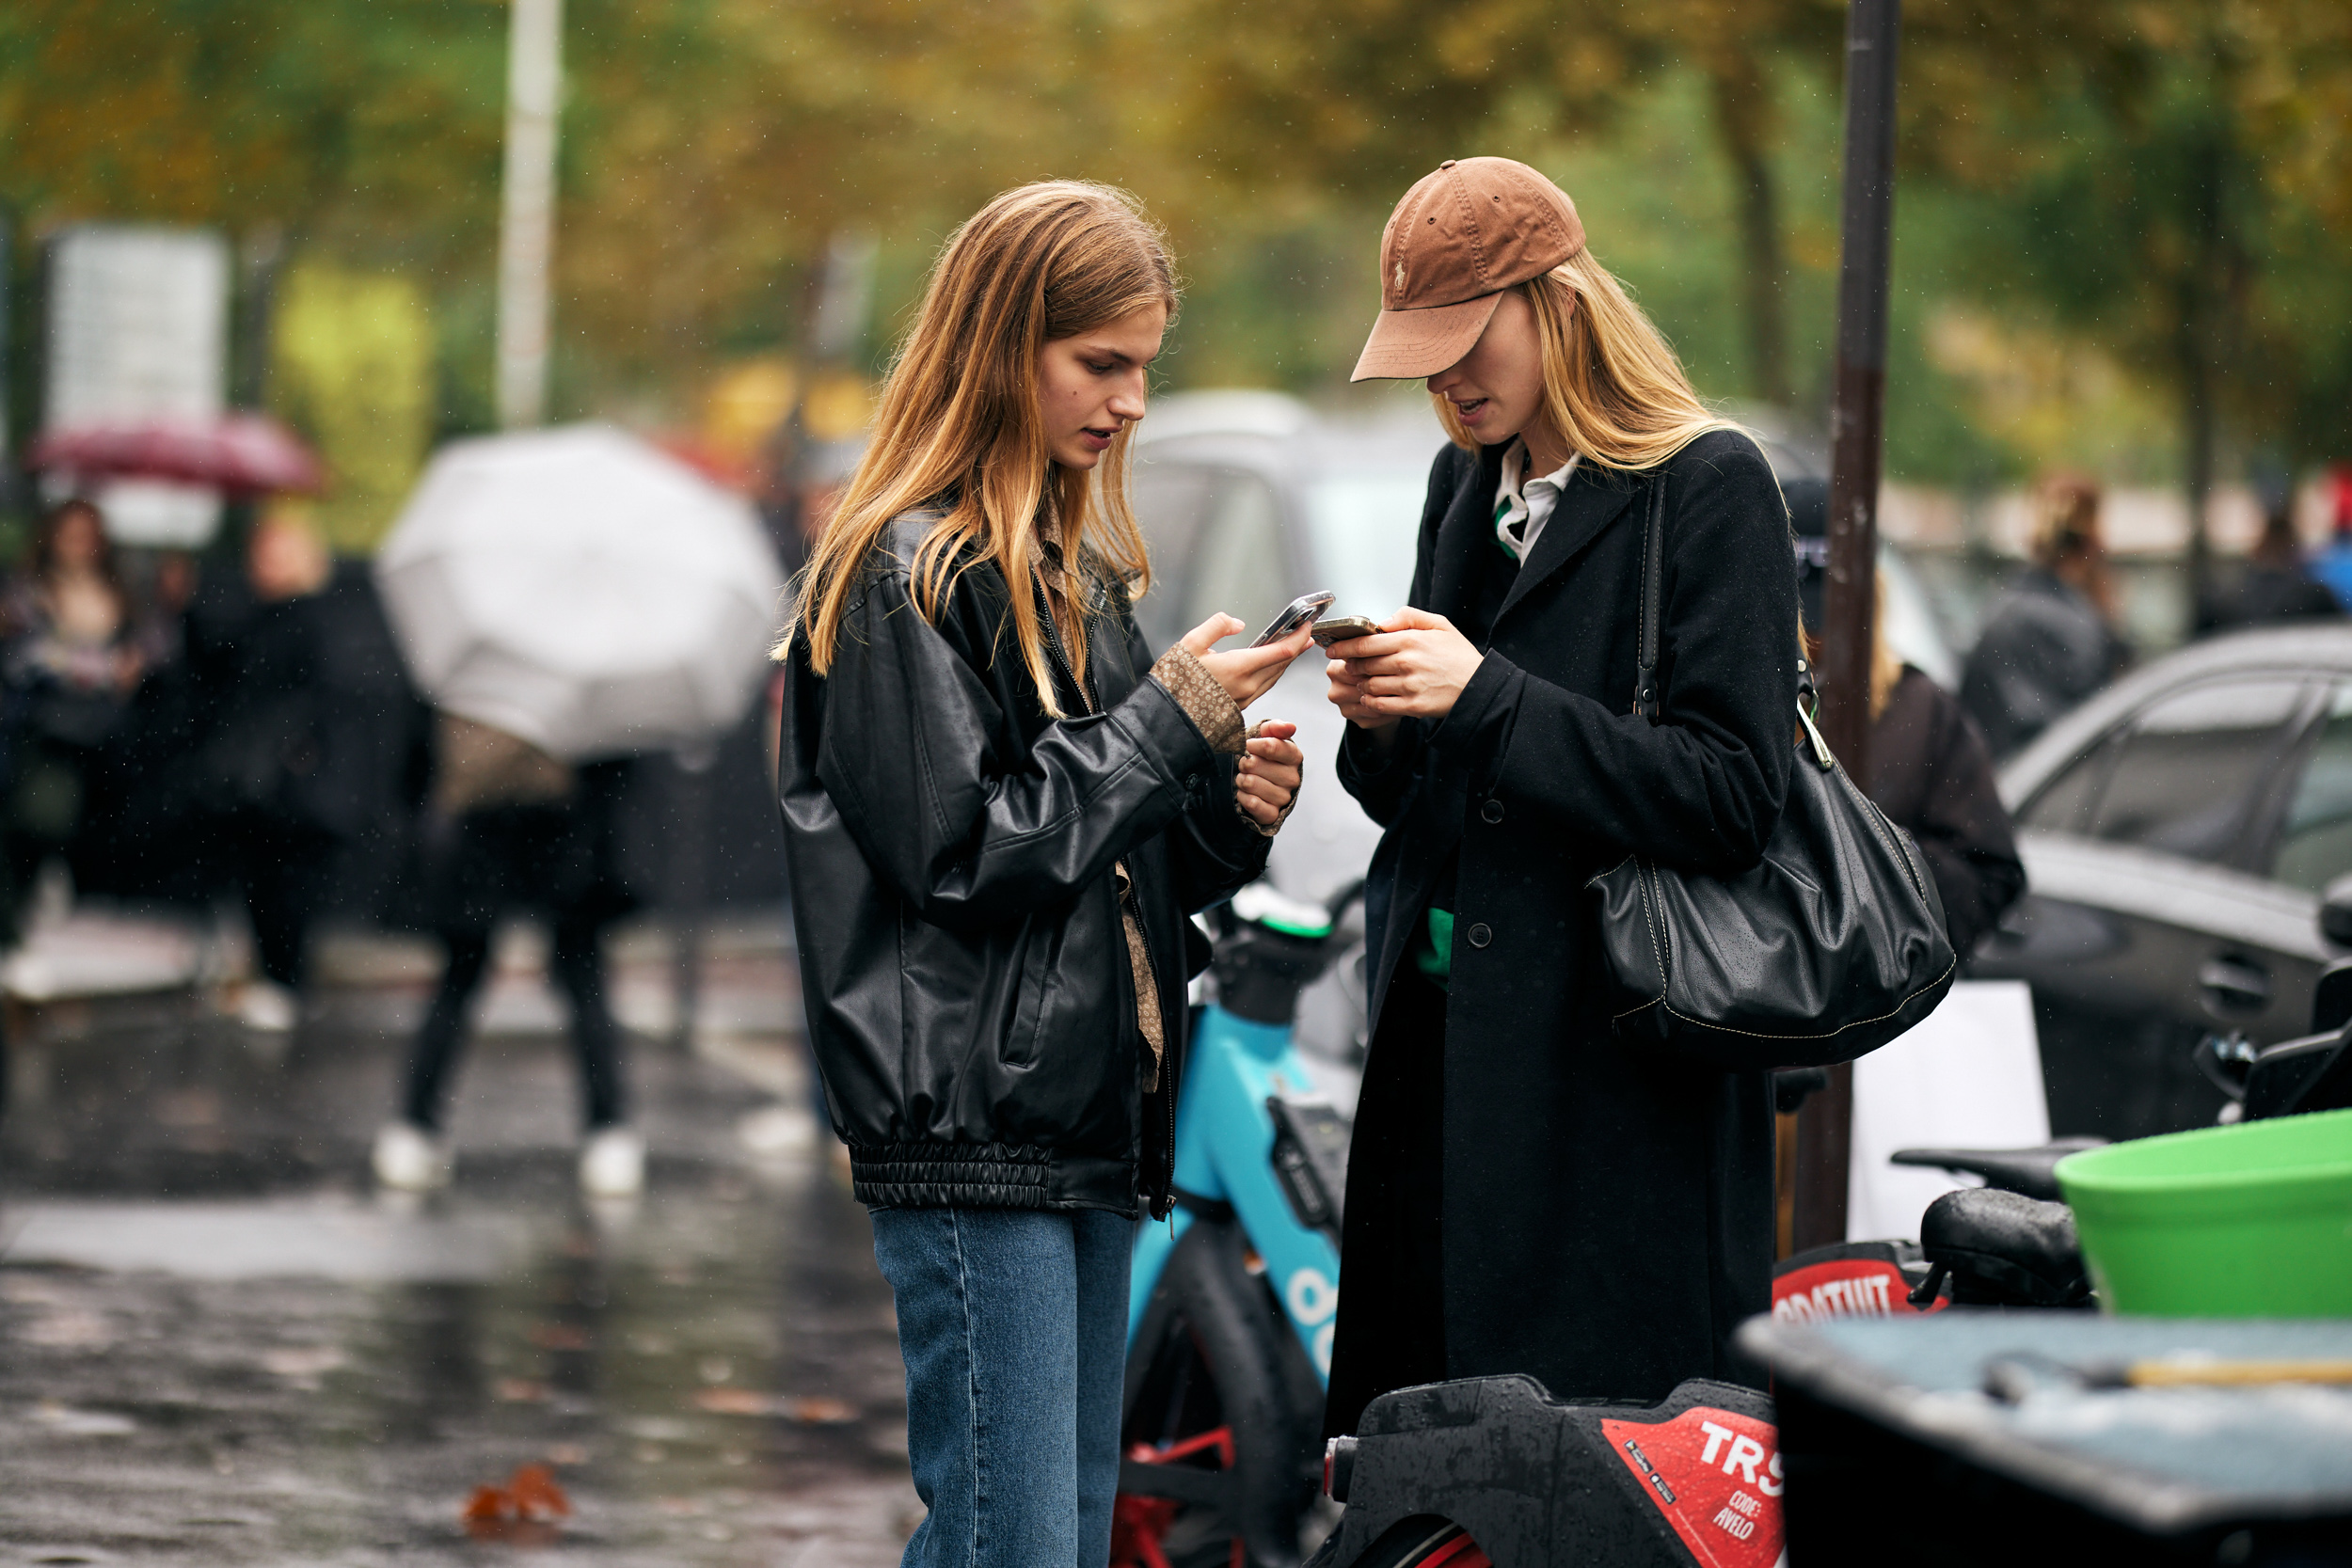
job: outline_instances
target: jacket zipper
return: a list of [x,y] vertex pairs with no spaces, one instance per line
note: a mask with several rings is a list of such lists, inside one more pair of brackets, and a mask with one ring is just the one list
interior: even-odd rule
[[[1159,1098],[1164,1111],[1163,1169],[1159,1174],[1156,1192],[1150,1194],[1152,1218],[1159,1219],[1172,1212],[1176,1088],[1171,1053],[1165,1049],[1158,1064]],[[1072,666],[1050,599],[1041,582],[1033,577],[1032,586],[1046,630],[1049,649],[1062,675],[1068,679],[1091,714],[1101,710],[1101,701],[1090,681],[1081,681]],[[1148,927],[1138,904],[1136,913],[1136,925],[1152,980],[1161,1017],[1164,1041],[1168,1038],[1169,1015]],[[1129,873],[1129,890],[1121,899],[1133,897],[1134,877]]]

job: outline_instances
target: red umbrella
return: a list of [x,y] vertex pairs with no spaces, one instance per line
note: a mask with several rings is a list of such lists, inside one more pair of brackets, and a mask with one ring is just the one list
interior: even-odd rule
[[234,494],[277,491],[313,492],[321,487],[325,475],[318,460],[300,440],[273,420],[255,414],[235,414],[206,421],[165,421],[80,426],[51,432],[35,442],[28,454],[29,467],[68,471],[85,479],[144,478],[210,485]]

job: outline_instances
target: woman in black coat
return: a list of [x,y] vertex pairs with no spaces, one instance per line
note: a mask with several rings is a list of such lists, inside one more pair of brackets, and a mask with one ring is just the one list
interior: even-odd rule
[[[1410,602],[1379,634],[1332,645],[1331,698],[1351,721],[1338,762],[1343,782],[1387,830],[1369,878],[1374,1032],[1349,1171],[1345,1259],[1327,1426],[1347,1433],[1375,1395],[1421,1381],[1531,1372],[1557,1395],[1657,1400],[1685,1377],[1755,1378],[1728,1340],[1739,1321],[1770,1306],[1773,1136],[1766,1074],[1725,1071],[1624,1045],[1613,1036],[1589,879],[1636,850],[1678,869],[1729,875],[1756,863],[1783,808],[1795,734],[1798,617],[1786,511],[1758,446],[1700,405],[1664,341],[1588,252],[1571,202],[1538,173],[1504,159],[1449,163],[1407,193],[1383,236],[1384,307],[1356,376],[1424,376],[1455,441],[1433,463]],[[1635,718],[1640,546],[1648,487],[1665,485],[1659,722]]]

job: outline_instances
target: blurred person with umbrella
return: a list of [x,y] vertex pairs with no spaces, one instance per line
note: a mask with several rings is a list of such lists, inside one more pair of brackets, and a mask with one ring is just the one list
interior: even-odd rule
[[443,944],[447,958],[439,986],[413,1045],[402,1118],[383,1127],[373,1146],[373,1166],[380,1181],[394,1189],[423,1190],[446,1183],[453,1166],[442,1125],[447,1084],[463,1042],[469,1007],[485,977],[498,919],[512,911],[539,912],[552,924],[551,972],[569,1001],[571,1036],[582,1080],[586,1140],[580,1165],[581,1185],[594,1196],[627,1196],[643,1187],[643,1141],[627,1125],[620,1030],[607,1001],[601,939],[605,927],[633,904],[614,866],[614,810],[630,764],[614,758],[571,768],[508,733],[443,711],[434,729],[434,776],[422,836],[422,869],[428,921]]
[[2060,473],[2044,481],[2036,495],[2037,517],[2030,567],[1995,599],[1965,664],[1959,699],[1979,724],[1996,761],[2016,752],[2061,715],[2107,684],[2130,662],[2130,648],[2114,630],[2115,608],[2112,578],[2100,523],[2102,497],[2098,483],[2084,476]]
[[593,1195],[624,1196],[643,1184],[644,1144],[626,1125],[618,1032],[604,998],[600,933],[630,902],[612,863],[612,813],[630,755],[703,745],[736,724],[762,686],[782,578],[750,505],[652,445],[610,426],[585,425],[453,443],[437,455],[375,559],[375,575],[408,663],[438,713],[425,854],[428,917],[449,949],[441,989],[417,1041],[403,1117],[379,1134],[374,1168],[388,1186],[419,1188],[447,1180],[451,1156],[439,1130],[443,1089],[501,911],[531,909],[553,922],[555,976],[568,994],[587,1104],[580,1181]]

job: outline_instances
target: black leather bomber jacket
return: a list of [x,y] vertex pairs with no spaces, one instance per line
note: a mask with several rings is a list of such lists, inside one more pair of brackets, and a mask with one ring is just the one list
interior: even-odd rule
[[[1155,669],[1121,594],[1108,590],[1089,615],[1089,693],[1055,660],[1064,721],[1048,718],[1009,629],[1006,578],[990,564],[963,571],[934,626],[912,603],[909,566],[934,514],[904,515],[883,538],[841,626],[830,673],[817,676],[798,638],[787,654],[778,775],[807,1014],[834,1128],[850,1148],[855,1196],[870,1206],[1100,1209],[1130,1215],[1168,1212],[1175,1087],[1181,1082],[1187,980],[1206,953],[1186,914],[1219,901],[1263,871],[1269,843],[1233,805],[1233,756],[1213,748],[1209,734],[1238,750],[1239,715],[1194,659],[1175,650]],[[1150,1073],[1113,867],[1121,863],[1132,879],[1165,1022],[1167,1070]]]

